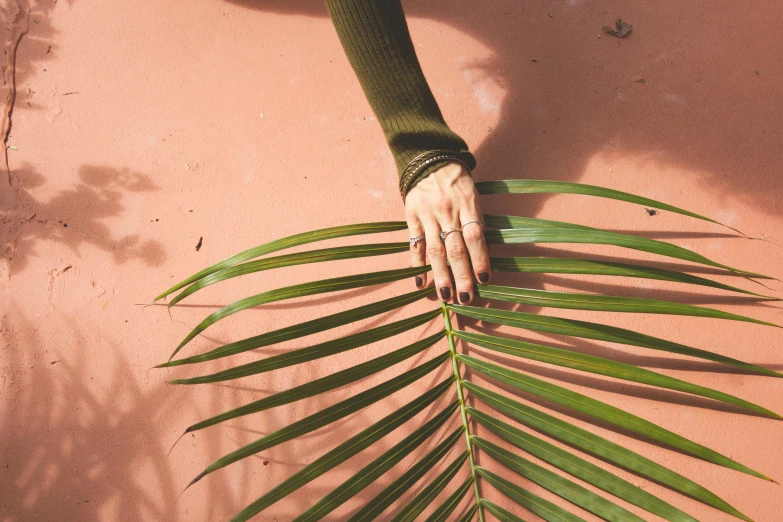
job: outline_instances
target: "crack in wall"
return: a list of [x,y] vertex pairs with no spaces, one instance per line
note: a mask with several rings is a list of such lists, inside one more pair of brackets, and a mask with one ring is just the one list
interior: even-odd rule
[[3,161],[6,174],[3,179],[0,197],[0,208],[13,208],[17,202],[16,194],[11,183],[11,172],[8,161],[7,143],[12,124],[11,118],[16,98],[16,57],[19,44],[22,38],[29,31],[29,17],[30,7],[27,0],[6,0],[2,6],[2,15],[6,37],[4,43],[4,63],[2,67],[3,90],[2,101],[2,112],[0,122],[0,133],[3,139]]

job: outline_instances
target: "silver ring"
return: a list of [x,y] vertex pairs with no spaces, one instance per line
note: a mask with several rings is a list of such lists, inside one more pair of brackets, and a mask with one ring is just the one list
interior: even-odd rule
[[461,231],[464,231],[464,229],[467,225],[475,223],[479,224],[482,228],[483,230],[483,226],[480,220],[472,220],[463,224],[461,228]]
[[462,233],[460,228],[456,229],[453,229],[441,231],[439,235],[441,239],[441,240],[445,242],[446,237],[451,233],[456,232]]
[[425,236],[415,236],[413,237],[409,237],[409,242],[411,247],[415,247],[419,242],[423,242],[425,238]]

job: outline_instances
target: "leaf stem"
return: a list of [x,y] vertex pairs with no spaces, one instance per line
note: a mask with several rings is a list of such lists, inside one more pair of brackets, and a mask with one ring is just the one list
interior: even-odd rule
[[484,522],[483,512],[480,493],[479,493],[476,468],[474,458],[473,449],[463,393],[461,376],[457,360],[457,356],[449,312],[445,302],[441,302],[444,323],[447,334],[448,343],[451,357],[460,409],[461,418],[464,430],[468,452],[474,491],[478,508],[479,522]]

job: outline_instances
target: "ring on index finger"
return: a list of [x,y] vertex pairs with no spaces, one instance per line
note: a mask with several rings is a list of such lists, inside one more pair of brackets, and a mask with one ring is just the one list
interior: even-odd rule
[[460,231],[462,232],[467,225],[472,224],[478,224],[483,230],[483,224],[478,220],[470,220],[463,224],[462,225]]

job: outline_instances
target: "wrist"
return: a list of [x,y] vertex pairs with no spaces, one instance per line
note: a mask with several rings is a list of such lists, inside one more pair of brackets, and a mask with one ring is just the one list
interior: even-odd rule
[[425,152],[413,158],[409,163],[402,173],[400,180],[400,191],[403,201],[411,189],[419,182],[434,172],[439,170],[445,166],[450,165],[463,169],[469,174],[472,167],[475,167],[475,160],[470,152],[464,153],[469,157],[465,158],[460,154],[449,150],[436,150],[438,149]]

